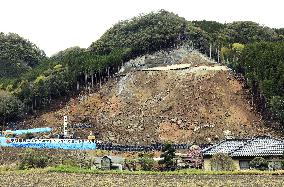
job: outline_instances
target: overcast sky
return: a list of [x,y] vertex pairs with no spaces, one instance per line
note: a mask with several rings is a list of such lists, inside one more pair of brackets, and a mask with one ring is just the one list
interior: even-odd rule
[[59,51],[73,46],[88,47],[92,42],[96,40],[109,28],[120,20],[128,19],[141,13],[146,13],[163,9],[173,12],[189,20],[214,20],[222,23],[243,20],[251,20],[267,26],[277,28],[284,27],[284,1],[282,0],[0,0],[0,32],[12,32],[17,33],[33,42],[49,56]]

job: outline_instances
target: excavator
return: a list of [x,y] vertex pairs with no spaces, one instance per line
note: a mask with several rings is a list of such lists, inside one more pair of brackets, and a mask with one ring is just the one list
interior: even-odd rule
[[2,131],[2,136],[6,138],[15,138],[16,136],[16,134],[14,132],[10,131]]

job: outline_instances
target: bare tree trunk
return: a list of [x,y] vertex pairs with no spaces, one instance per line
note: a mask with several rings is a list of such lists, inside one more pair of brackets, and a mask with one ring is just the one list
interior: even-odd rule
[[37,100],[35,96],[34,105],[35,109],[37,106]]
[[94,75],[92,71],[91,76],[91,86],[93,89],[94,85]]
[[33,98],[31,102],[32,104],[31,108],[33,112],[34,108],[34,103]]
[[210,42],[210,47],[209,51],[210,49],[209,56],[211,60],[212,57],[212,44]]
[[101,73],[99,71],[99,87],[100,89],[102,84],[101,79]]
[[85,71],[85,86],[87,89],[88,81],[87,83],[88,75]]
[[80,84],[78,80],[77,81],[77,90],[78,92],[80,88]]
[[109,72],[110,68],[109,66],[107,69],[108,78],[109,80],[110,70]]
[[218,61],[219,64],[220,62],[220,54],[219,45],[217,49],[218,51],[217,55]]

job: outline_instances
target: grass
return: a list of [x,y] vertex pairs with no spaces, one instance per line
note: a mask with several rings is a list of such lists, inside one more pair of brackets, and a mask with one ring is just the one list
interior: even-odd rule
[[46,171],[51,172],[72,173],[80,173],[101,174],[119,174],[140,175],[144,175],[142,174],[149,175],[284,175],[284,170],[272,171],[247,170],[241,171],[208,171],[193,169],[188,169],[172,171],[166,171],[162,172],[156,171],[131,171],[125,170],[121,171],[117,170],[95,170],[87,169],[71,166],[60,165],[60,166],[51,167]]
[[208,171],[193,169],[187,169],[172,171],[162,171],[164,172],[156,171],[131,171],[125,170],[121,171],[117,170],[102,170],[90,169],[82,168],[74,166],[63,165],[60,165],[56,166],[43,168],[39,168],[26,170],[20,170],[16,168],[13,168],[9,166],[4,167],[4,166],[0,167],[0,174],[6,174],[10,172],[22,174],[35,173],[52,173],[56,172],[61,173],[66,173],[89,174],[116,174],[137,175],[279,175],[284,176],[284,170],[270,171],[251,170],[231,171]]
[[179,186],[183,187],[190,186],[196,187],[199,186],[214,186],[218,187],[231,186],[237,186],[241,187],[246,186],[272,186],[270,187],[279,186],[284,186],[283,175],[284,177],[284,170],[280,171],[217,171],[219,172],[214,171],[192,170],[191,169],[165,172],[151,171],[137,171],[133,172],[129,171],[117,171],[113,170],[109,171],[95,170],[87,169],[71,166],[60,165],[60,166],[49,167],[42,169],[19,170],[11,171],[0,171],[0,182],[1,186],[48,186],[52,187],[63,186],[95,186],[110,186],[108,187],[117,186],[125,187],[132,186],[166,187]]

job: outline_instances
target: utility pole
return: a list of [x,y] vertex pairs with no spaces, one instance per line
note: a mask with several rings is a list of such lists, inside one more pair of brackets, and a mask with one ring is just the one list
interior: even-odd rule
[[68,135],[68,117],[66,116],[64,116],[64,121],[63,125],[64,137],[67,137]]

